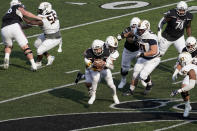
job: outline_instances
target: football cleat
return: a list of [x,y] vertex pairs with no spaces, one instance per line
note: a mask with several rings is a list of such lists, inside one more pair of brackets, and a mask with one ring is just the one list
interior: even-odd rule
[[122,96],[129,96],[133,95],[133,91],[130,89],[128,90],[122,94],[124,95]]
[[55,60],[55,56],[48,56],[47,60],[48,58],[48,63],[45,65],[49,66],[47,65],[52,65],[53,61]]
[[121,81],[119,85],[118,86],[119,89],[123,88],[126,84],[126,79],[121,79]]
[[36,65],[38,69],[41,68],[42,64],[42,62],[36,62]]
[[94,93],[92,93],[92,95],[89,100],[88,103],[89,104],[93,104],[96,98],[96,94]]
[[115,104],[119,104],[120,103],[118,98],[117,95],[114,95],[113,98]]
[[82,78],[83,74],[80,72],[79,71],[75,80],[75,83],[78,84],[78,83]]
[[8,69],[9,67],[9,59],[4,58],[6,59],[4,59],[4,64],[3,65],[4,69]]
[[33,71],[36,71],[37,69],[37,65],[35,64],[34,63],[31,67],[32,72]]
[[184,112],[183,117],[188,117],[189,116],[189,112],[190,112],[192,108],[190,104],[186,105],[185,104],[185,108]]
[[144,90],[144,95],[146,95],[151,92],[152,86],[153,85],[147,85],[145,91]]

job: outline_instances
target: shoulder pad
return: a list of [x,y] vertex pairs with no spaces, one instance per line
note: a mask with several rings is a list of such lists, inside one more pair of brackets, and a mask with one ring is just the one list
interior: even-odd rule
[[164,13],[165,17],[174,17],[172,18],[177,17],[177,14],[175,9],[171,9],[173,10],[169,10],[168,12]]
[[111,59],[116,60],[119,56],[119,52],[117,50],[115,51],[114,52],[110,54],[110,58],[113,58]]
[[193,19],[193,15],[189,12],[186,13],[187,20],[192,20]]

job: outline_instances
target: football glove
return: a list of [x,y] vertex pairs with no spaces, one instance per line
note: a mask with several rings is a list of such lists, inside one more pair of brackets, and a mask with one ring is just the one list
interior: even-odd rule
[[140,52],[136,55],[136,58],[143,57],[144,57],[144,53]]
[[122,38],[120,34],[117,35],[117,39],[119,42]]

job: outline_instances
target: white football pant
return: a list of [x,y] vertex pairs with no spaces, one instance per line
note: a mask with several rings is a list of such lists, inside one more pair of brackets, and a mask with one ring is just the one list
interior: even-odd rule
[[1,29],[1,33],[3,42],[5,45],[11,46],[13,45],[13,41],[11,40],[15,39],[20,47],[22,47],[28,44],[28,41],[22,29],[21,30],[21,26],[17,23],[13,24],[6,26]]
[[122,54],[122,58],[121,67],[123,72],[125,72],[129,71],[131,65],[131,61],[135,58],[136,58],[136,56],[138,53],[138,51],[132,52],[128,50],[125,48],[124,49]]
[[139,58],[138,58],[136,63],[134,67],[133,78],[134,79],[140,78],[142,80],[146,80],[148,76],[149,75],[150,75],[153,70],[159,65],[161,59],[159,58],[161,57],[156,57],[152,59],[148,60],[141,57]]
[[61,38],[57,39],[45,39],[44,34],[41,34],[37,39],[34,44],[34,45],[37,49],[37,55],[41,55],[51,49],[57,46],[61,42]]
[[177,49],[178,53],[181,53],[183,49],[185,46],[185,40],[184,35],[182,36],[178,39],[175,41],[169,41],[162,37],[160,41],[159,46],[160,53],[162,56],[166,53],[167,49],[171,46],[170,45],[174,44],[174,47]]
[[100,79],[101,75],[103,76],[106,81],[109,87],[112,88],[113,92],[113,95],[116,95],[116,87],[113,81],[112,74],[110,69],[105,69],[100,72],[91,70],[92,69],[86,69],[85,71],[85,75],[86,83],[92,83],[92,89],[93,93],[96,93],[98,83]]

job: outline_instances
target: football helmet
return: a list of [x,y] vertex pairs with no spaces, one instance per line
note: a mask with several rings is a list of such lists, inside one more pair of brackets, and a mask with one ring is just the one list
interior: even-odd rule
[[181,1],[177,4],[176,11],[177,9],[177,14],[180,16],[184,16],[186,13],[188,9],[188,6],[186,2],[182,1]]
[[144,20],[144,23],[147,25],[147,29],[151,30],[150,29],[150,22],[148,20]]
[[178,57],[178,61],[182,67],[183,67],[191,63],[192,61],[192,57],[190,53],[188,52],[183,52],[181,53],[180,53]]
[[104,42],[101,40],[94,40],[91,47],[93,52],[96,56],[99,56],[103,54],[104,50]]
[[111,53],[115,51],[117,49],[118,45],[118,41],[116,37],[112,36],[109,36],[106,38],[106,42],[105,42],[109,49]]
[[40,4],[38,8],[38,14],[43,15],[45,15],[51,12],[52,10],[52,5],[48,2],[44,2],[40,3]]
[[15,6],[13,5],[18,5],[22,4],[20,0],[12,0],[10,3],[10,7]]
[[137,30],[139,36],[140,36],[146,32],[150,27],[150,22],[147,20],[142,20],[139,24]]
[[139,23],[140,23],[140,19],[137,17],[133,17],[130,22],[130,26],[133,28],[138,27]]
[[189,53],[190,53],[194,52],[197,48],[196,38],[191,36],[187,38],[186,43],[186,48]]

